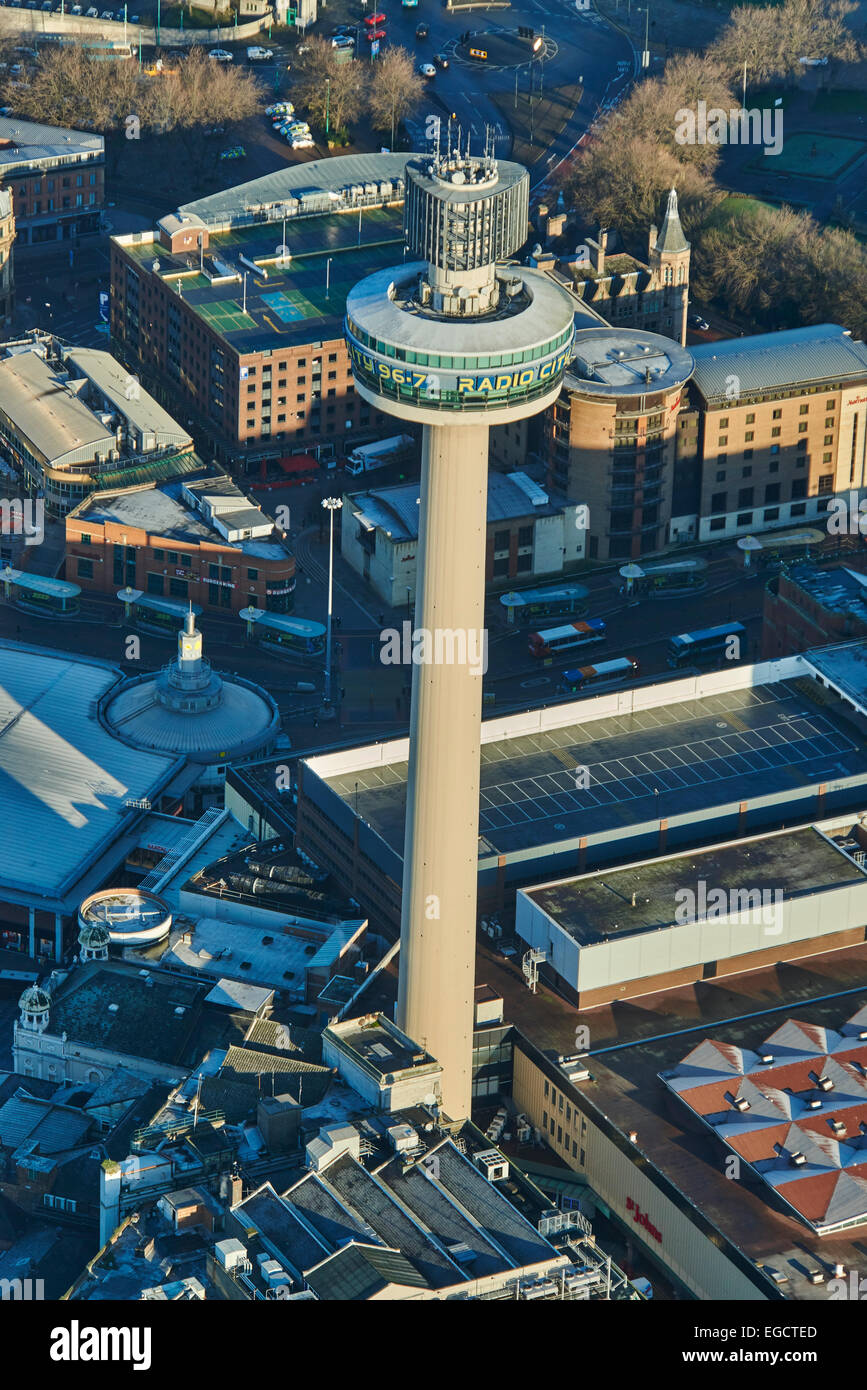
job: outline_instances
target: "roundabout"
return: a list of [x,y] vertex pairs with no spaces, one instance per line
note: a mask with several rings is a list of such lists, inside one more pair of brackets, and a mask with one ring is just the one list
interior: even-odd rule
[[471,32],[451,41],[446,50],[452,61],[477,71],[484,70],[488,72],[508,72],[537,63],[553,60],[559,52],[559,47],[555,40],[529,29],[527,37],[520,35],[517,29],[507,29],[496,26],[490,26],[484,30]]

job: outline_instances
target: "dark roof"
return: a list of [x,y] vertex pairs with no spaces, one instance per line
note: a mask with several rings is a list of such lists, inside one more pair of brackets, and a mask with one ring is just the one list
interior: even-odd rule
[[40,1156],[55,1155],[80,1145],[93,1127],[93,1120],[78,1109],[31,1097],[22,1088],[0,1107],[0,1146],[14,1150],[24,1143],[35,1145],[32,1152]]
[[319,1266],[306,1274],[306,1282],[320,1299],[328,1301],[356,1301],[367,1300],[391,1284],[425,1288],[431,1287],[400,1251],[374,1246],[361,1246],[353,1243],[328,1258]]
[[320,1262],[328,1252],[326,1246],[310,1232],[283,1199],[279,1197],[270,1184],[266,1184],[233,1209],[233,1215],[242,1227],[254,1228],[279,1260],[291,1268],[299,1277]]
[[[67,989],[62,989],[52,1002],[50,1024],[52,1034],[67,1034],[71,1045],[80,1044],[167,1064],[180,1063],[185,1056],[188,1043],[200,1019],[206,987],[156,972],[148,972],[149,986],[137,972],[96,964],[74,974]],[[115,1012],[109,1008],[113,1003],[118,1006]]]

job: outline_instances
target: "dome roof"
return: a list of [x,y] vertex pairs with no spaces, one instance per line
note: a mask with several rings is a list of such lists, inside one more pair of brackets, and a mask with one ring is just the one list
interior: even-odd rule
[[81,927],[78,934],[78,941],[81,946],[91,949],[95,949],[109,946],[111,938],[109,928],[103,923],[95,922],[90,924],[86,924]]
[[23,992],[19,1000],[19,1008],[24,1011],[32,1012],[47,1011],[50,1007],[50,999],[46,991],[37,984],[33,984]]
[[182,755],[195,762],[216,763],[266,748],[280,730],[280,715],[275,702],[263,689],[240,677],[224,678],[212,670],[210,663],[202,654],[202,637],[191,614],[180,635],[178,657],[159,673],[138,677],[124,684],[105,709],[105,720],[119,738],[136,747]]

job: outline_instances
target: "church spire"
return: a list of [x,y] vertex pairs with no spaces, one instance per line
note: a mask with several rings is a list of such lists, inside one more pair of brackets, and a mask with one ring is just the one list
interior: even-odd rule
[[677,253],[687,250],[689,246],[683,232],[678,209],[678,200],[676,190],[673,186],[668,195],[666,211],[661,231],[657,239],[655,249],[659,252]]

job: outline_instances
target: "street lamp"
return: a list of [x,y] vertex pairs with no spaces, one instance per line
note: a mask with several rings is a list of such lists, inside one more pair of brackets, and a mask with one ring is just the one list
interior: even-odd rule
[[330,124],[330,90],[331,80],[327,78],[325,79],[326,91],[326,114],[325,129],[326,139],[328,139]]
[[333,563],[334,513],[340,509],[343,504],[340,498],[329,497],[322,500],[322,507],[329,513],[329,565],[326,656],[324,701],[326,705],[330,705],[331,700],[332,628],[333,593]]
[[334,257],[328,257],[326,264],[326,298],[330,298],[330,266]]

